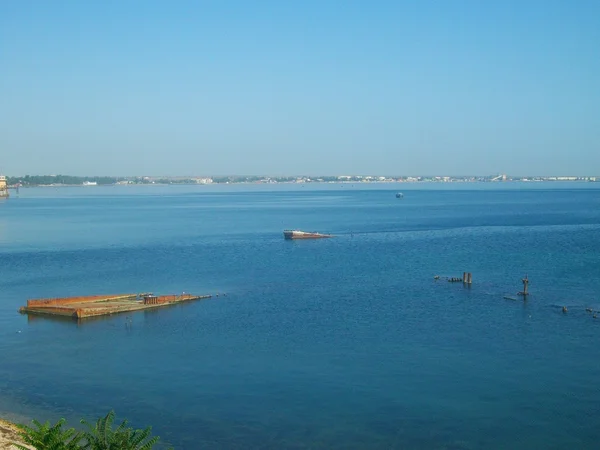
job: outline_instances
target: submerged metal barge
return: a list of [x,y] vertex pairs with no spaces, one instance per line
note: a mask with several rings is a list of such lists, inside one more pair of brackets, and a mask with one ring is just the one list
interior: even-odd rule
[[70,317],[77,319],[151,309],[167,306],[188,301],[208,298],[212,295],[196,295],[188,294],[156,296],[150,293],[138,294],[105,295],[27,300],[27,306],[20,307],[19,312],[29,314]]

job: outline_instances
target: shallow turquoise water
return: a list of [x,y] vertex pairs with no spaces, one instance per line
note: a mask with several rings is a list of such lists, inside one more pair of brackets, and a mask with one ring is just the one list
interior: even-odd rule
[[[596,448],[600,433],[600,318],[594,320],[585,307],[600,308],[600,190],[593,184],[362,185],[55,188],[25,189],[0,205],[0,411],[44,419],[96,417],[112,408],[138,426],[152,424],[154,431],[178,449],[211,448],[336,448],[463,449]],[[209,300],[132,315],[133,327],[127,328],[124,315],[79,323],[21,316],[15,311],[29,298],[142,291],[228,294]],[[297,242],[282,240],[284,227],[335,233],[335,239]],[[532,295],[527,302],[503,300],[504,295],[514,296],[525,273],[529,276]],[[463,271],[473,272],[472,288],[433,279],[433,275],[461,276]],[[403,190],[404,200],[395,199],[395,190]]]

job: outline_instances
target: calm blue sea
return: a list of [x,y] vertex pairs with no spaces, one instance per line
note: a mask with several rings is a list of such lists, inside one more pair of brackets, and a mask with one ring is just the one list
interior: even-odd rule
[[[119,418],[128,418],[137,428],[152,424],[154,433],[177,449],[300,449],[597,449],[600,443],[600,323],[585,308],[600,309],[600,185],[592,183],[470,184],[321,185],[139,186],[23,189],[0,205],[0,416],[25,420],[67,418],[74,426],[82,416],[92,420],[114,408]],[[134,315],[128,328],[124,315],[78,322],[21,316],[16,310],[30,298],[148,291],[163,294],[184,292],[222,294],[212,299]],[[335,233],[333,240],[284,241],[281,230],[287,228]],[[434,280],[434,276],[461,276],[465,270],[473,273],[472,287]],[[527,302],[503,299],[516,294],[526,273],[529,277],[531,296]],[[402,200],[394,198],[398,189],[405,193]]]

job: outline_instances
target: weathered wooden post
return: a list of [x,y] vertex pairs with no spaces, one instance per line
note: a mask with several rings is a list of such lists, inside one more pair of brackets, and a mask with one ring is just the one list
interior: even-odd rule
[[469,272],[463,272],[463,283],[467,284],[471,284],[472,282],[472,274]]
[[528,290],[528,285],[529,281],[527,275],[522,279],[523,285],[523,291],[518,293],[521,295],[525,297],[525,298],[529,295]]

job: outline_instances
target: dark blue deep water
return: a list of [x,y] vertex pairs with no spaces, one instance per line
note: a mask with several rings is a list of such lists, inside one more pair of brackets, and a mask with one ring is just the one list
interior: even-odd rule
[[[106,187],[24,189],[0,205],[0,415],[18,420],[67,418],[74,426],[82,416],[92,420],[112,409],[139,427],[153,425],[153,431],[177,449],[371,448],[376,449],[597,449],[600,443],[600,323],[585,308],[600,309],[600,190],[596,184],[514,184],[421,185],[193,186]],[[16,310],[30,298],[146,291],[158,293],[222,293],[218,298],[132,315],[133,325],[127,328],[124,315],[78,322],[21,316]],[[335,233],[335,239],[286,242],[281,233],[286,227]],[[461,276],[464,270],[473,273],[472,287],[434,280],[434,275]],[[527,302],[503,299],[516,294],[526,273],[532,294]],[[400,201],[393,194],[400,188],[406,196]]]

